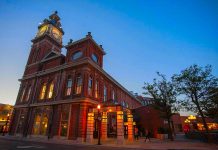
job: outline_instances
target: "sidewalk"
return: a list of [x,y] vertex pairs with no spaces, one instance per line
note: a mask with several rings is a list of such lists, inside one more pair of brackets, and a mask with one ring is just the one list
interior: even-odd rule
[[[183,138],[182,139],[180,135],[175,141],[165,140],[161,140],[152,138],[150,142],[146,142],[145,143],[144,138],[142,138],[136,141],[130,142],[129,143],[126,139],[123,145],[118,145],[114,139],[109,139],[105,141],[101,141],[102,145],[100,145],[101,146],[126,148],[145,149],[186,149],[205,150],[216,150],[218,149],[218,145],[205,143],[193,140]],[[50,139],[30,138],[22,138],[11,136],[0,136],[0,138],[8,139],[13,140],[29,141],[47,143],[61,144],[70,145],[81,145],[86,146],[84,145],[91,146],[98,146],[99,148],[99,145],[96,145],[97,143],[97,139],[94,140],[92,144],[86,143],[80,143],[76,141],[70,140],[64,140]]]

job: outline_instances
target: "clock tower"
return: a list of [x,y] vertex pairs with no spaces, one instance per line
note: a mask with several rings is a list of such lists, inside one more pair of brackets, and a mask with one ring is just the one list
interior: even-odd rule
[[[43,60],[51,53],[55,53],[55,55],[61,55],[61,48],[63,47],[62,42],[62,36],[64,35],[64,31],[63,30],[60,22],[60,18],[57,11],[54,12],[54,13],[49,16],[49,18],[44,19],[42,23],[38,26],[38,30],[36,35],[32,42],[33,43],[31,49],[27,63],[26,69],[28,68],[28,70],[32,70],[34,71],[30,73],[33,73],[37,71],[39,71],[40,65]],[[25,72],[24,75],[26,74],[26,70]]]

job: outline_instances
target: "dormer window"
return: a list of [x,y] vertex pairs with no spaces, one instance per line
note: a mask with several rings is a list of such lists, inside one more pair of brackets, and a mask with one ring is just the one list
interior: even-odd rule
[[98,56],[96,54],[92,54],[91,59],[92,57],[93,61],[96,61],[94,62],[98,63]]
[[80,51],[75,52],[72,56],[72,59],[73,61],[80,58],[81,56],[82,58],[82,52]]

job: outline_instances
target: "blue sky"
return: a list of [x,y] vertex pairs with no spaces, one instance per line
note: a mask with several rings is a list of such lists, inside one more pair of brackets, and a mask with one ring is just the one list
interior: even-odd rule
[[18,79],[22,77],[31,46],[31,40],[35,37],[38,25],[42,20],[50,15],[53,11],[57,10],[61,18],[62,26],[65,32],[63,43],[66,45],[70,38],[77,40],[84,37],[90,30],[97,43],[102,44],[107,54],[104,58],[104,69],[126,88],[139,94],[143,92],[142,87],[145,82],[151,82],[156,75],[157,70],[169,76],[175,73],[179,73],[183,69],[195,63],[201,66],[209,64],[213,65],[213,75],[218,76],[218,1],[208,0],[203,1],[199,0],[166,1],[126,0],[80,0],[76,1],[54,0],[21,0],[17,1],[7,0],[0,0],[0,42],[1,40],[0,57],[0,103],[5,103],[14,104],[15,102],[19,87]]

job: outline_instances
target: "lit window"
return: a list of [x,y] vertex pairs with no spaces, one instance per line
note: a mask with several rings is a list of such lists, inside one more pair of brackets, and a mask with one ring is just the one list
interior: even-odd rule
[[82,52],[80,51],[75,52],[72,56],[72,60],[75,60],[81,57],[82,56]]
[[46,135],[48,124],[48,118],[46,114],[47,113],[42,113],[44,114],[36,114],[34,121],[33,130],[33,134],[36,135]]
[[93,81],[91,76],[89,77],[88,86],[88,95],[92,96],[92,83]]
[[49,91],[47,97],[48,98],[52,98],[53,94],[54,87],[54,83],[52,82],[49,87]]
[[33,128],[33,134],[35,135],[39,135],[40,133],[40,127],[41,119],[41,115],[37,114],[35,117]]
[[76,79],[76,89],[75,93],[77,94],[81,94],[82,90],[82,78],[80,74]]
[[24,87],[20,98],[20,101],[23,102],[25,94],[26,88],[27,87]]
[[28,101],[30,97],[31,90],[31,86],[29,86],[28,93],[27,94],[26,101]]
[[97,63],[98,62],[98,58],[96,54],[92,54],[91,58]]
[[44,99],[45,97],[46,87],[47,89],[46,84],[47,83],[44,83],[41,89],[40,98],[40,99]]
[[40,134],[42,135],[46,135],[46,133],[48,125],[48,118],[46,114],[44,112],[43,115],[41,125],[41,130],[40,128],[41,132]]
[[68,78],[67,83],[66,95],[69,96],[71,94],[72,86],[72,79],[70,78]]
[[104,102],[107,101],[107,88],[104,84],[104,100],[103,98]]
[[99,84],[97,80],[96,79],[95,86],[95,98],[99,98],[98,97],[99,93],[98,95]]

